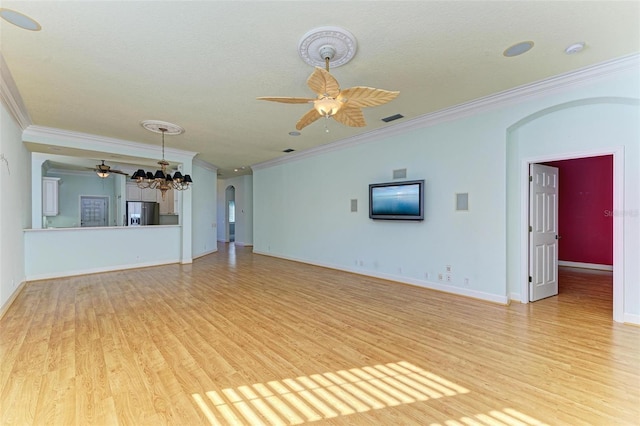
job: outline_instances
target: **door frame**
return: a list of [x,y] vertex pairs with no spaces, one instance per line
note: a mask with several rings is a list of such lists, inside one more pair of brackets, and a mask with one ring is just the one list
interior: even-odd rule
[[[528,279],[529,273],[529,234],[528,230],[529,222],[529,176],[530,164],[609,155],[613,155],[613,212],[624,212],[624,146],[619,146],[586,151],[570,152],[559,154],[549,154],[521,159],[521,166],[520,180],[521,206],[520,261],[521,303],[529,303]],[[613,214],[613,320],[617,322],[624,322],[624,217],[619,214]]]
[[106,195],[96,195],[80,194],[78,200],[78,221],[79,227],[82,227],[82,198],[84,197],[97,198],[106,199],[106,223],[105,227],[110,226],[110,196]]

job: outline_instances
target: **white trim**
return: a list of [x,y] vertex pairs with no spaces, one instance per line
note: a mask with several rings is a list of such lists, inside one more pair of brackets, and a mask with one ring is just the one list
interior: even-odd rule
[[[30,125],[23,132],[23,141],[27,142],[42,143],[57,146],[85,149],[88,145],[92,151],[116,153],[135,151],[136,155],[146,158],[154,158],[158,156],[159,152],[159,146],[91,134],[35,125]],[[197,152],[188,151],[171,148],[165,148],[165,153],[169,160],[175,158],[185,161],[193,159]]]
[[622,322],[630,324],[640,325],[640,315],[631,314],[627,314],[625,313],[623,317],[623,318]]
[[206,251],[202,253],[192,257],[192,260],[196,260],[197,259],[205,256],[211,254],[215,253],[218,251],[217,246],[215,249]]
[[22,281],[18,286],[13,292],[9,298],[5,303],[5,304],[0,307],[0,321],[8,311],[11,306],[26,286],[27,281]]
[[179,259],[147,262],[127,265],[118,265],[106,267],[94,268],[72,271],[67,271],[26,276],[26,281],[33,281],[57,278],[100,273],[122,270],[135,269],[171,264],[180,263]]
[[429,281],[413,279],[406,277],[401,277],[390,274],[374,273],[353,268],[342,267],[326,263],[313,261],[266,252],[258,251],[254,250],[253,253],[312,265],[376,278],[420,287],[429,289],[491,302],[505,305],[509,305],[509,300],[506,296],[502,296],[458,287],[445,285]]
[[218,169],[218,167],[212,164],[198,158],[194,158],[191,165],[200,167],[206,169],[215,173],[217,173]]
[[1,52],[0,53],[0,99],[5,105],[18,124],[23,130],[33,123],[9,69]]
[[[613,210],[624,211],[624,146],[597,149],[559,154],[550,154],[522,159],[521,166],[521,216],[520,220],[521,236],[520,256],[521,262],[520,278],[521,284],[521,303],[529,303],[528,285],[529,267],[528,253],[529,249],[528,238],[528,220],[529,212],[528,208],[529,188],[529,165],[533,163],[592,157],[606,155],[613,155]],[[613,219],[613,320],[617,322],[625,322],[624,305],[624,218],[614,214]]]
[[608,271],[613,271],[613,265],[597,264],[580,262],[568,261],[558,261],[558,266],[577,268],[588,269]]
[[252,165],[252,170],[258,170],[354,146],[379,139],[396,136],[415,129],[423,128],[479,114],[494,109],[522,102],[526,100],[548,96],[580,86],[598,79],[604,78],[618,73],[630,71],[637,71],[640,66],[640,54],[632,54],[619,58],[583,68],[480,98],[392,125],[363,133],[338,141]]

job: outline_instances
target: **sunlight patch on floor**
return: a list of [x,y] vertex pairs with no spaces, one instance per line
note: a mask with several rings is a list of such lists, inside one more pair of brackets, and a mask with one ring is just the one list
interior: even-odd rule
[[493,410],[488,413],[481,413],[472,417],[468,416],[464,416],[457,420],[448,420],[443,423],[430,423],[429,426],[549,426],[549,425],[518,411],[510,408],[506,408],[502,410]]
[[[212,425],[239,424],[260,425],[277,425],[298,424],[416,402],[468,393],[467,389],[407,362],[402,361],[397,363],[392,363],[338,371],[241,386],[234,388],[207,391],[204,395],[196,393],[191,396]],[[462,426],[466,420],[460,419]],[[530,426],[536,423],[523,423]]]

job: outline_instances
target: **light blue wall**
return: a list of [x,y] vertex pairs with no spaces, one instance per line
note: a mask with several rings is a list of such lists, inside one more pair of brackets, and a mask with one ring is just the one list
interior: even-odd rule
[[22,229],[30,226],[31,215],[30,194],[30,167],[29,154],[22,142],[21,136],[22,130],[6,108],[4,103],[0,103],[0,236],[0,309],[2,309],[21,283],[25,280],[24,259],[24,246]]
[[47,221],[48,227],[80,227],[80,196],[105,196],[109,198],[109,205],[108,226],[116,226],[116,212],[119,206],[116,197],[116,180],[113,175],[103,179],[99,178],[95,173],[78,175],[70,174],[64,174],[49,172],[45,176],[58,177],[61,179],[59,187],[59,215],[47,217]]
[[[254,169],[254,248],[256,252],[372,275],[505,303],[511,290],[520,286],[519,277],[511,273],[521,265],[513,259],[521,254],[519,217],[521,193],[506,190],[518,185],[521,160],[535,152],[571,152],[582,146],[601,147],[625,145],[626,204],[630,210],[638,209],[638,111],[614,107],[604,117],[626,125],[616,126],[595,119],[596,111],[575,110],[568,114],[562,113],[528,126],[527,135],[514,138],[509,132],[510,127],[542,110],[566,103],[601,96],[638,98],[638,73],[632,70],[591,83],[556,89],[553,93],[530,95],[528,100],[518,103],[513,99],[506,105],[458,119],[413,130],[400,134],[307,157]],[[426,221],[418,223],[372,221],[368,217],[368,183],[392,180],[392,170],[407,168],[407,179],[426,179]],[[632,317],[640,313],[638,259],[638,217],[625,217],[630,242],[626,247],[626,257],[637,260],[625,262],[625,311]],[[469,212],[454,212],[454,195],[459,192],[469,192]],[[438,274],[445,272],[446,265],[452,266],[451,283],[438,281]],[[349,211],[350,199],[358,199],[358,213]]]
[[181,226],[157,226],[81,228],[34,229],[24,230],[25,252],[25,271],[27,280],[33,280],[149,266],[179,262],[181,258]]
[[192,251],[193,257],[197,257],[207,253],[217,251],[216,224],[217,220],[216,209],[217,185],[217,174],[216,170],[211,169],[199,166],[194,163],[193,170],[192,179],[194,183],[188,191],[192,191],[192,224],[193,222]]

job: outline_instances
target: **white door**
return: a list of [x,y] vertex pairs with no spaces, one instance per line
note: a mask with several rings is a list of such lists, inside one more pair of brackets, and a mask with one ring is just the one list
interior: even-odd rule
[[529,233],[529,301],[535,301],[558,294],[558,231],[557,227],[558,219],[558,168],[537,164],[531,164],[530,168]]
[[107,226],[108,222],[108,197],[81,196],[80,200],[81,202],[81,227],[94,227]]

